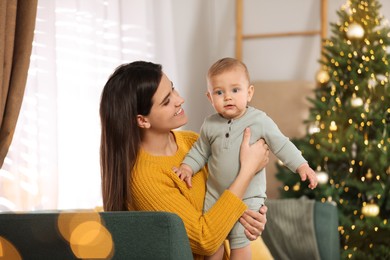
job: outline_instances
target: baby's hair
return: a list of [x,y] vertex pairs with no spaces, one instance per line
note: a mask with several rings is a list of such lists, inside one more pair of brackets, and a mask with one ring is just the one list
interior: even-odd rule
[[225,72],[237,67],[241,67],[244,71],[246,75],[248,82],[250,82],[250,79],[248,70],[245,64],[239,60],[234,58],[227,57],[221,59],[216,62],[210,67],[208,71],[207,78],[208,82],[209,82],[211,78]]

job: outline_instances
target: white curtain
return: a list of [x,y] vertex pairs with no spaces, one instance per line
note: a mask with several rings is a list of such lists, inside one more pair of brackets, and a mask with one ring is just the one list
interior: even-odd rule
[[102,89],[109,76],[118,65],[136,60],[145,60],[161,63],[165,71],[171,79],[175,80],[176,75],[171,5],[170,0],[39,0],[33,51],[26,90],[21,112],[11,147],[0,173],[0,211],[93,208],[101,205],[99,154],[100,136],[99,101]]

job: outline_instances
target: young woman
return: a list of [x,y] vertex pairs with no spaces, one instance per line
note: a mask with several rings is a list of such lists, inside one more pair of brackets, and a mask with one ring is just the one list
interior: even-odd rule
[[118,67],[110,77],[103,90],[100,107],[100,114],[102,127],[101,138],[101,166],[103,205],[105,211],[141,210],[150,211],[164,211],[176,213],[183,220],[195,259],[203,259],[203,255],[212,255],[224,241],[236,221],[240,220],[246,229],[245,234],[251,240],[257,239],[264,228],[266,207],[259,212],[247,210],[247,206],[241,200],[250,182],[256,173],[268,163],[268,146],[261,140],[249,146],[250,133],[249,128],[245,130],[240,152],[240,167],[237,177],[209,211],[204,214],[202,212],[206,186],[207,168],[204,168],[192,178],[192,188],[188,188],[185,182],[181,181],[172,169],[179,165],[199,135],[192,132],[175,130],[187,123],[187,117],[182,107],[184,100],[174,88],[172,83],[162,71],[161,65],[142,61],[138,61]]

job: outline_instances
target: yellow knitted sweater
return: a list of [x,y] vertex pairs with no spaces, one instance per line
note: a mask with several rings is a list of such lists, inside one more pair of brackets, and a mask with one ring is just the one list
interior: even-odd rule
[[194,259],[203,259],[203,255],[212,255],[224,241],[232,227],[244,212],[247,207],[239,198],[229,191],[225,191],[215,205],[206,213],[202,213],[206,185],[207,171],[205,168],[195,175],[192,180],[192,188],[187,188],[186,183],[178,178],[176,174],[172,171],[172,167],[179,166],[185,156],[198,137],[196,133],[188,131],[173,131],[175,137],[178,149],[174,156],[152,156],[141,149],[131,177],[130,184],[131,203],[127,206],[132,210],[157,211],[164,211],[176,213],[182,219],[189,238],[192,251],[194,255]]

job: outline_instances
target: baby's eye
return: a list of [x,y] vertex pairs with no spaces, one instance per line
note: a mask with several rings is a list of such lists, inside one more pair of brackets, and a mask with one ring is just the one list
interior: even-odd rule
[[214,92],[216,95],[222,95],[223,94],[222,90],[218,90]]
[[235,93],[237,93],[239,90],[239,88],[233,88],[232,92]]

